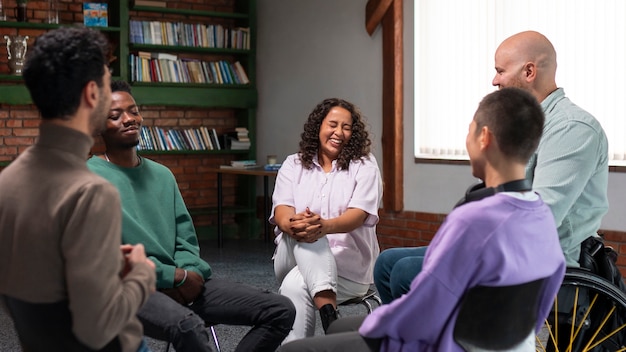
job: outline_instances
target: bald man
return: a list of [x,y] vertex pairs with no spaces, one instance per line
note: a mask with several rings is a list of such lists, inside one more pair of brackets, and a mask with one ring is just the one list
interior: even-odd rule
[[[495,55],[496,74],[491,84],[499,88],[516,87],[528,91],[540,102],[545,115],[545,124],[539,146],[526,167],[526,178],[532,182],[532,187],[552,210],[558,230],[560,242],[568,266],[578,267],[582,242],[591,236],[597,236],[602,218],[608,210],[607,188],[608,180],[608,142],[602,127],[593,116],[570,101],[565,95],[563,88],[558,88],[555,80],[557,65],[556,52],[550,41],[543,35],[534,31],[526,31],[514,35],[504,40],[497,49]],[[374,268],[374,280],[382,301],[387,304],[408,291],[412,281],[421,270],[427,247],[389,248],[379,255]]]
[[565,95],[563,88],[558,88],[555,80],[557,65],[556,52],[550,41],[543,34],[533,31],[526,31],[514,35],[504,40],[497,49],[495,55],[495,66],[496,74],[491,84],[500,88],[517,87],[528,91],[540,102],[546,117],[543,133],[538,149],[527,165],[526,178],[532,181],[532,187],[551,208],[558,228],[560,243],[569,266],[578,266],[582,242],[590,236],[596,236],[601,224],[602,218],[608,210],[607,188],[608,180],[608,142],[600,123],[589,113],[571,102]]

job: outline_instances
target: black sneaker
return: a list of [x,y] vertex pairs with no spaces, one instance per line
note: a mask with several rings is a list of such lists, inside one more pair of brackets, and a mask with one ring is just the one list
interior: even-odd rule
[[333,322],[338,319],[338,313],[337,311],[332,304],[327,304],[319,308],[320,317],[324,331],[326,334],[328,328],[332,322]]

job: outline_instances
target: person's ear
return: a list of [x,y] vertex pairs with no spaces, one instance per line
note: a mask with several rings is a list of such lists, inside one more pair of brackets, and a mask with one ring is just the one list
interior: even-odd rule
[[89,107],[94,108],[97,106],[99,96],[101,93],[99,88],[96,82],[94,81],[89,81],[83,90],[84,94],[83,94],[85,102],[87,103]]
[[524,76],[527,81],[531,81],[535,79],[537,74],[537,68],[534,62],[527,62],[524,66],[523,70]]
[[481,150],[484,150],[489,147],[492,143],[493,139],[493,135],[487,126],[483,126],[480,131],[479,141]]

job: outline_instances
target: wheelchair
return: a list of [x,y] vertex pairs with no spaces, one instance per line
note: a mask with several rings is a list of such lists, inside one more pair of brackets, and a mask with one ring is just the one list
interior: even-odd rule
[[536,351],[546,352],[615,352],[626,351],[626,294],[620,290],[612,283],[586,269],[576,268],[568,268],[553,307],[545,323],[544,330],[548,331],[547,336],[537,336]]

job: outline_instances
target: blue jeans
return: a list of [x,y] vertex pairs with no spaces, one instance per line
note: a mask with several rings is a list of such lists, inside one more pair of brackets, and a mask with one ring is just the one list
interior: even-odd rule
[[142,339],[141,343],[138,349],[137,348],[137,352],[151,352],[151,351],[148,347],[145,341],[145,340]]
[[194,303],[188,306],[181,305],[168,296],[158,291],[152,294],[146,303],[137,314],[143,325],[145,335],[160,340],[171,341],[177,352],[190,352],[213,351],[204,323],[211,325],[219,324],[252,326],[250,330],[239,343],[235,351],[274,351],[291,330],[295,317],[295,307],[288,298],[268,291],[242,284],[220,279],[210,279],[205,282],[203,290]]
[[374,278],[374,282],[381,299],[384,304],[388,303],[408,292],[412,281],[421,270],[425,254],[428,247],[422,247],[398,248],[391,248],[381,252],[375,263],[373,274]]

